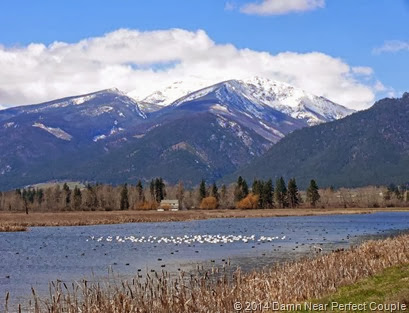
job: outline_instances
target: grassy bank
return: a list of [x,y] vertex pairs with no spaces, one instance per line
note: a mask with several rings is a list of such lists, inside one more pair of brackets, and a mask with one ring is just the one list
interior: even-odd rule
[[[366,308],[357,311],[362,312],[371,312],[380,305],[385,305],[384,312],[387,307],[395,312],[405,312],[409,311],[409,265],[390,267],[379,274],[359,281],[354,284],[342,287],[335,293],[319,300],[311,301],[316,304],[326,304],[329,309],[330,307],[332,312],[343,312],[338,308],[333,308],[331,303],[339,303],[344,304],[349,303],[362,304],[366,304]],[[311,312],[307,310],[300,310],[299,312]],[[401,308],[405,305],[406,309]]]
[[2,225],[13,225],[20,227],[49,226],[78,226],[87,225],[110,224],[132,223],[141,222],[167,222],[178,221],[199,220],[219,218],[247,218],[270,217],[293,216],[335,215],[338,214],[361,214],[378,212],[383,211],[409,211],[409,208],[355,208],[350,208],[346,209],[277,209],[255,210],[196,210],[172,212],[142,211],[80,211],[58,212],[39,212],[27,214],[23,213],[5,212],[0,212],[0,230]]
[[[343,287],[354,284],[364,279],[381,273],[392,266],[390,278],[385,283],[395,284],[397,279],[404,278],[405,274],[400,274],[401,266],[409,264],[409,234],[377,241],[369,241],[353,249],[320,256],[313,259],[307,259],[249,273],[243,273],[238,270],[232,277],[220,271],[211,270],[193,276],[181,274],[179,278],[172,278],[166,273],[153,273],[145,279],[138,278],[118,284],[105,285],[94,282],[81,282],[68,287],[63,283],[54,283],[49,299],[40,299],[33,293],[32,309],[36,312],[87,312],[91,313],[130,312],[236,312],[238,302],[245,308],[247,302],[266,304],[274,302],[285,303],[297,303],[312,299],[323,299],[336,292],[340,292],[339,297],[345,301],[360,300],[347,297]],[[387,291],[388,286],[386,284],[383,290]],[[355,294],[351,289],[351,296]],[[365,296],[364,290],[361,297]]]
[[26,231],[29,229],[27,228],[29,227],[18,224],[19,225],[12,224],[0,223],[0,232],[17,232]]

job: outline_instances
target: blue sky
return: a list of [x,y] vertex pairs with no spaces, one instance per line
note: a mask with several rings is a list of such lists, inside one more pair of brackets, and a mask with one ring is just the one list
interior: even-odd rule
[[[74,44],[83,39],[103,36],[122,28],[143,31],[168,30],[174,28],[195,32],[201,28],[211,40],[219,45],[230,44],[239,49],[250,49],[258,52],[263,51],[273,55],[288,51],[301,54],[319,52],[336,59],[340,59],[351,67],[367,67],[372,69],[372,75],[355,76],[362,84],[374,86],[377,81],[385,87],[373,92],[376,99],[394,91],[396,95],[409,89],[407,75],[409,68],[409,1],[400,0],[316,0],[325,5],[314,9],[298,12],[255,14],[243,12],[243,6],[252,2],[259,4],[263,1],[251,0],[224,1],[220,0],[165,0],[133,1],[129,0],[107,1],[102,0],[40,1],[27,1],[16,0],[0,2],[0,43],[4,50],[24,49],[31,43],[41,43],[47,46],[56,41]],[[2,84],[0,78],[0,105],[30,101],[27,97],[21,97],[21,101],[13,101],[12,96],[19,92],[8,93],[2,100],[1,92],[5,93],[6,85]],[[283,1],[281,0],[263,0],[267,1]]]

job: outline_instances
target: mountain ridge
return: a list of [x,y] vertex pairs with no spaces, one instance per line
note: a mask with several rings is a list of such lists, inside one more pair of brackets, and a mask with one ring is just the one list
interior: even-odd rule
[[[255,84],[251,86],[238,80],[231,80],[213,85],[187,95],[158,110],[144,113],[141,108],[144,104],[137,101],[117,89],[107,89],[88,94],[67,97],[38,104],[7,109],[0,112],[0,188],[12,188],[24,185],[59,179],[71,179],[112,183],[131,182],[137,177],[147,179],[160,175],[171,183],[181,179],[194,186],[201,177],[209,181],[215,181],[235,171],[266,152],[271,146],[295,130],[310,126],[305,118],[295,118],[277,109],[273,100],[266,104],[270,94],[263,92],[263,88]],[[264,85],[273,84],[269,81],[263,81]],[[201,138],[201,134],[206,134],[207,138]],[[329,113],[337,112],[337,107]],[[325,101],[331,108],[332,103]],[[187,173],[186,168],[192,169]]]
[[283,176],[287,178],[296,177],[301,187],[306,187],[310,179],[317,179],[322,187],[358,187],[372,184],[379,185],[393,183],[407,183],[409,179],[409,97],[406,93],[402,98],[388,98],[380,100],[369,109],[355,113],[343,119],[295,131],[283,139],[263,155],[231,176],[230,180],[234,180],[234,176],[241,175],[249,179],[256,177],[262,178],[267,176],[276,177]]

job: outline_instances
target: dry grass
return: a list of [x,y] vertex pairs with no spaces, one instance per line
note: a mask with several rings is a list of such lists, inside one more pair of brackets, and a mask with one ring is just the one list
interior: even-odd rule
[[230,210],[196,210],[172,212],[142,211],[83,211],[61,212],[35,212],[29,214],[12,212],[0,212],[0,224],[20,226],[23,227],[46,226],[76,226],[106,224],[114,224],[144,222],[167,222],[178,221],[199,220],[219,218],[247,218],[270,217],[293,216],[329,215],[344,214],[359,214],[372,213],[382,211],[409,211],[409,208],[367,208],[330,209],[279,209],[257,210],[242,210],[238,209]]
[[377,241],[370,241],[350,250],[320,256],[315,259],[308,259],[246,274],[236,271],[231,278],[228,274],[207,272],[192,276],[181,274],[179,278],[171,278],[167,273],[157,274],[142,280],[136,279],[118,284],[102,285],[98,283],[82,282],[67,286],[63,283],[53,283],[50,292],[50,297],[46,299],[39,299],[33,290],[33,299],[31,310],[35,312],[73,313],[86,312],[91,313],[150,312],[155,313],[176,312],[235,312],[233,306],[236,301],[243,303],[250,301],[265,303],[272,301],[277,301],[281,303],[291,303],[320,298],[334,292],[340,287],[354,283],[363,278],[377,274],[390,267],[409,263],[409,235],[403,235],[398,237]]
[[0,226],[0,232],[16,232],[27,231],[28,229],[27,227],[22,225],[8,224],[1,223]]

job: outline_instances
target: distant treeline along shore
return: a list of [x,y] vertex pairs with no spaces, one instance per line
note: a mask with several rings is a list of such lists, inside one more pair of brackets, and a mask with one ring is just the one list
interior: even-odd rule
[[353,189],[342,188],[338,189],[331,188],[319,189],[317,182],[312,179],[306,191],[299,191],[296,179],[292,178],[287,182],[281,177],[274,182],[270,180],[253,180],[251,187],[245,179],[239,177],[236,183],[229,185],[206,184],[203,179],[197,188],[185,190],[183,182],[168,187],[162,178],[153,179],[146,187],[140,180],[135,185],[127,184],[119,186],[115,186],[104,184],[78,184],[68,183],[47,185],[47,187],[29,187],[0,193],[0,211],[40,212],[51,211],[90,211],[99,210],[103,211],[124,210],[153,210],[158,208],[162,200],[167,199],[178,200],[180,209],[238,209],[305,208],[318,207],[322,208],[383,207],[407,206],[409,202],[408,186],[397,186],[392,184],[386,187],[368,187]]

